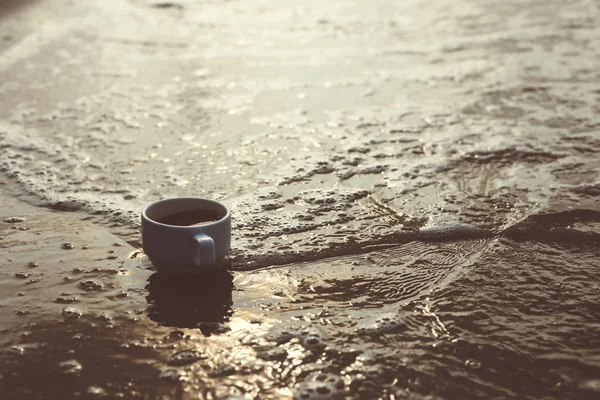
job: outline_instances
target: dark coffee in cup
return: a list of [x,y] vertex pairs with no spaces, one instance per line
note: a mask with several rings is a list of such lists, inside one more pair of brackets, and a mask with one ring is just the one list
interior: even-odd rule
[[156,221],[163,224],[177,226],[195,226],[207,224],[218,221],[226,215],[213,210],[208,210],[198,209],[196,210],[191,210],[174,213],[157,219]]

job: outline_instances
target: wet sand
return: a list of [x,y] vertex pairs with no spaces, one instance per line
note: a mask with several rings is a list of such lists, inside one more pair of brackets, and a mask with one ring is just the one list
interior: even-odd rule
[[[214,1],[159,3],[138,0],[73,3],[65,0],[5,2],[0,12],[0,399],[128,398],[133,399],[257,398],[338,399],[596,398],[600,392],[600,242],[600,6],[597,1],[381,1],[369,2]],[[229,271],[203,278],[179,279],[158,275],[140,250],[139,213],[145,203],[180,194],[220,199],[233,209],[234,249],[228,260]]]

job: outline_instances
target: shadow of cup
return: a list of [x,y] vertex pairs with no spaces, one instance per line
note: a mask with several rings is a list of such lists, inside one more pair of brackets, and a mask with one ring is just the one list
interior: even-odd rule
[[226,270],[217,270],[219,271],[208,272],[200,276],[176,275],[156,273],[149,277],[147,286],[148,294],[146,298],[148,303],[147,315],[152,320],[164,326],[183,328],[198,328],[206,335],[223,332],[223,323],[228,321],[232,313],[232,307],[233,276]]

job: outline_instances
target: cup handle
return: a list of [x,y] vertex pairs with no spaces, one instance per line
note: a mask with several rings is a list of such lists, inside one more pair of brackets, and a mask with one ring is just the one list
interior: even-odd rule
[[201,233],[194,236],[198,246],[197,247],[196,255],[194,257],[194,263],[196,266],[205,265],[213,265],[215,262],[215,249],[214,242],[213,238],[205,234]]

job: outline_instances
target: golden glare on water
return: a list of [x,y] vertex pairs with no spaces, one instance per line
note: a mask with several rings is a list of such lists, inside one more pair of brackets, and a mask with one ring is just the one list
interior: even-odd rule
[[[255,0],[154,2],[149,1],[0,1],[0,326],[0,399],[45,399],[419,399],[524,398],[596,399],[600,390],[598,261],[600,237],[598,76],[600,9],[597,1],[521,0],[294,1]],[[189,276],[160,274],[141,249],[140,211],[158,199],[183,196],[212,198],[224,203],[232,210],[232,248],[220,272]]]

